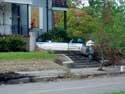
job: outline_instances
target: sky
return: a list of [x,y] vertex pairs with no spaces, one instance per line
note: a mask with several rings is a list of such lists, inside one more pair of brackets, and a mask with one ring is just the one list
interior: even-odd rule
[[84,4],[84,7],[89,6],[89,4],[88,0],[79,0],[83,3],[76,6],[79,8],[83,8],[83,6]]

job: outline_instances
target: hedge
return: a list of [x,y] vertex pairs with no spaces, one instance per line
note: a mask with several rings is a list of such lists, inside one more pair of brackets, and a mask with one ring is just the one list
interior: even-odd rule
[[26,51],[26,41],[24,37],[17,35],[11,35],[7,36],[1,36],[0,39],[0,52],[11,52],[9,51],[13,52],[22,51]]

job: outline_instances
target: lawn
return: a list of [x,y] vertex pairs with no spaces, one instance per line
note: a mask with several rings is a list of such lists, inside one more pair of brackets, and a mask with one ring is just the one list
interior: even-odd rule
[[118,92],[114,92],[111,94],[125,94],[125,91],[116,91]]
[[55,55],[47,53],[48,52],[40,52],[42,53],[36,52],[7,52],[9,53],[5,52],[7,53],[0,53],[0,60],[12,60],[25,59],[49,59],[50,60],[55,59]]
[[7,72],[24,71],[38,71],[52,69],[60,69],[64,67],[57,64],[54,62],[56,58],[56,55],[47,53],[48,52],[14,52],[2,53],[1,51],[0,56],[0,73]]

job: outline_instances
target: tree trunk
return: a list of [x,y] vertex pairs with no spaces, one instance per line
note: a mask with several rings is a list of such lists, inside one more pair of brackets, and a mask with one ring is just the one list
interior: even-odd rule
[[104,71],[103,67],[104,63],[104,53],[102,52],[104,52],[102,48],[101,53],[101,63],[98,69],[100,71]]

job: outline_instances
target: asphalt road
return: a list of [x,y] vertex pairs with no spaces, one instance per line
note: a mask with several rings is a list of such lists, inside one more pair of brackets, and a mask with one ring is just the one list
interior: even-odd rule
[[97,78],[85,80],[81,80],[65,81],[52,82],[44,83],[32,83],[28,84],[12,85],[1,85],[0,88],[0,94],[111,94],[112,91],[123,90],[125,90],[125,76],[118,76],[120,77],[101,78]]

